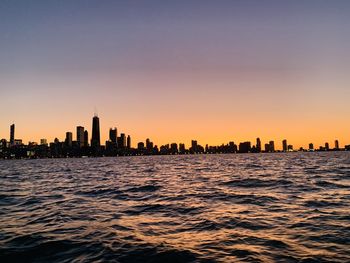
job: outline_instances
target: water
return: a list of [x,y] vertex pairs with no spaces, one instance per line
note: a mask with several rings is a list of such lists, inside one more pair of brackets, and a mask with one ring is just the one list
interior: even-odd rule
[[258,154],[194,156],[171,156],[29,160],[0,161],[0,262],[350,262],[350,152],[322,153]]

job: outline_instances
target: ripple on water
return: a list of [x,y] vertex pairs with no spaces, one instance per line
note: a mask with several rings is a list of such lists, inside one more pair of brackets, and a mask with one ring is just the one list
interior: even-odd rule
[[349,248],[350,244],[350,152],[329,152],[323,153],[262,154],[128,157],[110,158],[27,160],[0,161],[0,262],[207,262],[350,262]]

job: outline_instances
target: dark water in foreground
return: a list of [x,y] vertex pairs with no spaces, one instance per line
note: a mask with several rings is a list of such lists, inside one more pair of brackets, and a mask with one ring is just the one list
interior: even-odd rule
[[350,152],[326,153],[255,154],[231,155],[130,157],[85,159],[63,159],[0,161],[0,262],[217,262],[350,262]]

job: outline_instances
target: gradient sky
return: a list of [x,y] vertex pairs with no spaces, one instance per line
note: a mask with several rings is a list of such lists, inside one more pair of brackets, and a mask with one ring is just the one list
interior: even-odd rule
[[234,1],[228,0],[206,1],[202,0],[116,1],[29,1],[1,0],[0,5],[0,138],[9,138],[9,126],[13,121],[16,125],[16,137],[28,141],[39,141],[42,137],[52,141],[56,136],[63,141],[66,131],[75,131],[77,125],[82,125],[91,132],[92,117],[96,106],[100,118],[102,140],[106,141],[109,128],[116,126],[121,131],[131,135],[133,145],[149,137],[157,144],[183,142],[188,146],[192,138],[202,143],[217,144],[250,140],[260,137],[263,143],[271,139],[276,141],[277,148],[281,148],[281,140],[287,138],[289,143],[305,147],[312,141],[317,147],[327,141],[334,145],[334,140],[339,139],[341,145],[350,144],[350,1]]

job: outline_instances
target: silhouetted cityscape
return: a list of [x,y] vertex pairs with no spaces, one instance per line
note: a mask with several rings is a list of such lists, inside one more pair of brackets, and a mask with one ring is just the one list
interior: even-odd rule
[[233,141],[217,146],[209,146],[208,144],[204,147],[195,140],[191,140],[191,146],[187,149],[184,143],[177,144],[177,143],[166,144],[159,147],[152,142],[148,137],[145,142],[138,142],[136,148],[131,147],[131,136],[121,132],[119,137],[117,127],[109,129],[109,139],[102,146],[100,136],[100,118],[95,114],[92,120],[92,131],[91,140],[89,144],[89,132],[82,126],[76,126],[76,140],[73,140],[73,132],[66,132],[65,140],[62,142],[55,138],[53,142],[48,143],[47,139],[41,139],[39,144],[35,142],[29,142],[26,146],[21,139],[15,139],[15,124],[10,125],[10,140],[1,139],[0,144],[0,158],[5,159],[32,158],[55,158],[78,157],[122,156],[153,155],[199,154],[255,153],[293,152],[298,151],[350,151],[350,145],[345,145],[345,148],[340,148],[338,139],[334,141],[333,149],[327,141],[322,147],[315,148],[313,143],[309,144],[308,149],[300,148],[296,150],[292,145],[289,144],[285,138],[282,142],[282,151],[276,150],[274,141],[272,140],[262,145],[261,139],[257,137],[255,145],[249,141],[241,142],[237,145]]

